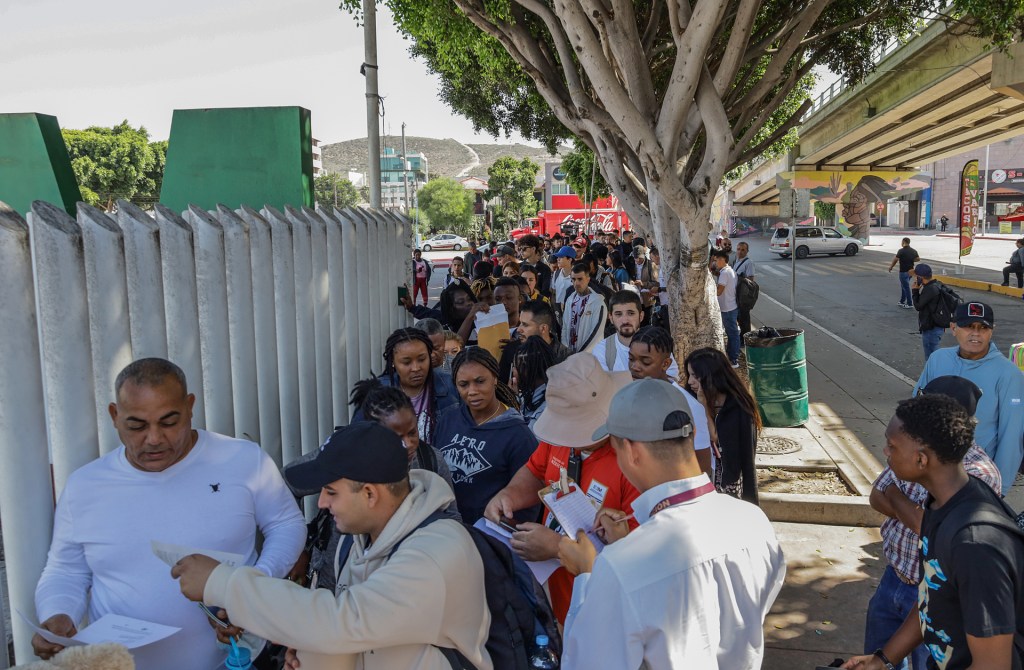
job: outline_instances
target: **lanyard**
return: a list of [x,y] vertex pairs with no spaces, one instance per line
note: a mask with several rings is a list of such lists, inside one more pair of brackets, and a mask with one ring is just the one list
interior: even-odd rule
[[668,508],[700,497],[715,490],[714,484],[709,482],[704,485],[669,497],[656,504],[652,509],[650,516],[652,517],[661,511]]
[[[589,293],[584,296],[575,295],[571,307],[570,345],[571,347],[575,348],[578,337],[578,324],[589,300]],[[577,300],[579,300],[579,305],[577,309]]]

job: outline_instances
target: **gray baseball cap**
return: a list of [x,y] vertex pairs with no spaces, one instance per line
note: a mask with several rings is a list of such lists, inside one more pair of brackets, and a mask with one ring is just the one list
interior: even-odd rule
[[666,381],[647,378],[630,383],[617,392],[611,401],[606,422],[593,433],[593,439],[598,440],[607,435],[643,442],[649,442],[690,436],[693,432],[693,423],[688,411],[688,404],[681,390]]

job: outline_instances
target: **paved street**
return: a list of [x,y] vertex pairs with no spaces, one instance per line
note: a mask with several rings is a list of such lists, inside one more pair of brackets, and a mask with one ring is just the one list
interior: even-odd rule
[[[796,311],[909,377],[916,379],[924,366],[916,310],[904,310],[896,306],[900,296],[897,272],[888,273],[887,269],[902,236],[896,235],[872,235],[872,245],[855,256],[814,256],[797,261]],[[768,251],[768,238],[741,238],[749,243],[761,291],[788,307],[790,302],[791,259],[782,259]],[[985,301],[992,305],[996,318],[994,342],[1006,354],[1011,343],[1024,341],[1024,301],[1004,296],[962,289],[956,289],[964,298]],[[924,261],[930,263],[940,282],[943,271],[951,275],[956,271],[956,238],[929,236],[914,236],[911,243]],[[971,267],[969,277],[998,283],[1004,254],[987,252],[971,260],[983,267]],[[984,240],[977,245],[999,245],[1008,258],[1012,243]],[[941,346],[952,346],[956,341],[947,331]]]

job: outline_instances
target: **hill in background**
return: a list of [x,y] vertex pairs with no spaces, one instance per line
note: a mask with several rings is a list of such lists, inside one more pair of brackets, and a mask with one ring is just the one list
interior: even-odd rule
[[[559,159],[571,150],[563,145],[556,156],[551,156],[546,149],[522,144],[473,144],[467,145],[450,138],[442,139],[406,136],[406,145],[409,153],[423,153],[427,158],[431,177],[440,176],[455,178],[474,176],[486,179],[488,168],[501,156],[511,155],[520,158],[529,157],[541,167],[539,175],[543,176],[543,166],[545,162]],[[349,171],[363,173],[367,171],[367,138],[360,138],[321,146],[322,158],[324,171],[344,174]],[[401,153],[401,137],[389,136],[380,138],[382,147],[394,147],[397,153]]]

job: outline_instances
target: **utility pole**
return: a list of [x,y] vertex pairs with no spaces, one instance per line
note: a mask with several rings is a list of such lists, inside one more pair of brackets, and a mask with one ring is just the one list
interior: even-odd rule
[[406,125],[404,121],[401,126],[402,132],[402,164],[404,191],[405,211],[406,215],[408,215],[410,211],[410,195],[408,177],[408,167],[407,152],[405,136],[405,129]]
[[380,209],[381,203],[380,137],[378,127],[378,119],[379,103],[375,0],[362,0],[364,27],[364,62],[360,70],[366,79],[366,98],[369,170],[368,175],[371,207]]

